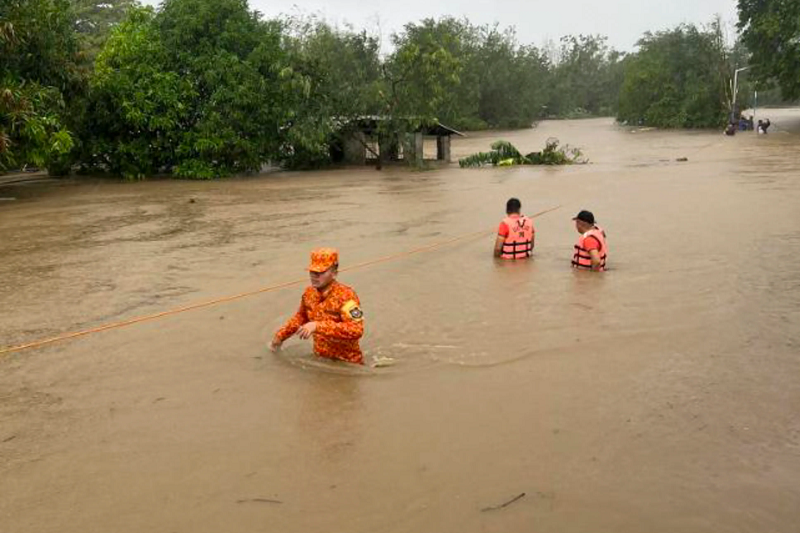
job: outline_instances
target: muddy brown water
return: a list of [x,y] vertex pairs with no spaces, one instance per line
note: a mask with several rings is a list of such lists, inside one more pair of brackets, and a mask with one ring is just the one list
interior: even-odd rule
[[[303,341],[292,340],[278,357],[264,349],[272,333],[298,305],[300,286],[0,357],[0,528],[4,533],[47,532],[487,532],[797,532],[800,497],[800,110],[772,110],[770,135],[645,131],[631,132],[605,120],[546,122],[531,131],[479,133],[454,142],[455,158],[486,148],[491,140],[505,137],[524,150],[537,149],[552,135],[583,149],[591,164],[564,168],[442,169],[426,172],[362,169],[277,174],[207,183],[160,181],[128,184],[86,180],[1,187],[0,225],[0,344],[7,346],[303,277],[309,248],[336,245],[344,266],[496,226],[509,196],[519,196],[527,213],[564,206],[537,219],[536,260],[508,265],[491,260],[491,235],[341,275],[361,296],[368,330],[362,344],[369,359],[392,357],[391,368],[355,368],[316,361]],[[611,270],[603,275],[572,272],[568,264],[576,234],[570,219],[580,209],[592,209],[609,234]]]

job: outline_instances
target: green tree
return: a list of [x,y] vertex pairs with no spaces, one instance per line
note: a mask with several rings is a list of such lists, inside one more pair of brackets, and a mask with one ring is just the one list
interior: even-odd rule
[[480,28],[480,39],[474,56],[476,60],[469,63],[468,69],[475,72],[476,85],[478,90],[478,115],[483,122],[489,126],[502,128],[531,127],[535,120],[541,117],[547,96],[548,66],[546,60],[536,47],[518,45],[513,28],[500,32],[496,26]]
[[443,120],[452,119],[457,106],[453,105],[461,82],[460,76],[464,67],[463,42],[461,38],[463,28],[457,20],[450,18],[440,20],[426,19],[417,24],[410,23],[405,26],[403,32],[393,35],[392,39],[395,49],[384,65],[387,86],[384,95],[386,109],[390,114],[398,116],[416,117],[423,122],[441,118]]
[[87,130],[92,137],[83,152],[83,161],[132,178],[140,178],[163,170],[181,177],[206,179],[234,173],[255,171],[268,162],[281,160],[287,149],[287,133],[308,93],[306,81],[288,66],[280,24],[262,21],[258,13],[250,11],[246,0],[165,0],[157,13],[151,9],[133,9],[129,20],[115,29],[98,58],[92,93]]
[[65,170],[64,158],[73,147],[73,138],[67,126],[67,108],[70,101],[83,90],[82,72],[78,66],[78,40],[74,31],[74,16],[67,0],[7,0],[0,5],[0,171],[31,165],[48,168],[53,172]]
[[286,129],[287,143],[293,149],[286,153],[283,160],[286,165],[306,167],[322,165],[330,161],[329,145],[341,125],[363,116],[380,114],[380,93],[383,81],[379,51],[379,39],[364,32],[356,32],[350,29],[341,30],[315,19],[289,19],[284,22],[288,33],[286,41],[292,70],[304,83],[305,95],[296,115]]
[[742,33],[742,40],[752,54],[753,74],[762,81],[776,80],[785,99],[793,99],[800,98],[800,0],[738,0],[739,20],[738,26]]
[[607,37],[596,35],[563,36],[555,57],[551,57],[552,62],[550,94],[548,109],[549,113],[559,116],[568,116],[585,114],[594,115],[610,115],[616,111],[618,95],[622,80],[621,71],[621,61],[625,56],[607,46]]
[[458,107],[454,105],[461,82],[460,75],[463,70],[463,58],[459,52],[462,44],[452,18],[438,21],[427,19],[418,24],[408,23],[402,32],[391,37],[396,50],[387,58],[382,67],[383,73],[382,88],[380,92],[381,114],[385,119],[379,123],[378,137],[384,145],[402,146],[405,154],[412,149],[408,135],[421,125],[432,124],[439,120],[447,120]]
[[83,137],[85,146],[81,159],[84,166],[95,169],[101,169],[130,178],[142,178],[162,170],[169,170],[180,161],[178,151],[183,139],[184,128],[192,119],[192,108],[198,95],[192,80],[169,68],[169,57],[154,21],[155,13],[151,8],[139,8],[132,11],[129,18],[113,30],[97,60],[95,73],[92,79],[90,97]]
[[123,21],[129,9],[138,5],[138,0],[71,0],[75,14],[75,29],[82,36],[84,48],[89,60],[92,62],[103,46],[110,33],[112,28]]
[[681,25],[673,29],[654,34],[648,33],[638,42],[639,51],[626,62],[624,80],[621,90],[618,119],[636,124],[641,121],[650,125],[666,127],[698,128],[715,127],[724,123],[730,104],[730,65],[718,23],[702,31],[693,25]]

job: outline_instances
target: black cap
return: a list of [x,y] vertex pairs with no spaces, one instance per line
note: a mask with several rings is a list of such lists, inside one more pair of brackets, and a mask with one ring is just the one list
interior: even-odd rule
[[595,225],[595,219],[593,213],[589,211],[581,210],[572,220],[580,220],[589,224]]

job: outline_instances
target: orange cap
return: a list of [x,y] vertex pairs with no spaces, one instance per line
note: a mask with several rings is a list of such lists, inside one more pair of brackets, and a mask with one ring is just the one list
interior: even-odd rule
[[338,251],[333,248],[318,248],[311,251],[311,261],[308,270],[310,271],[319,273],[324,272],[338,263]]

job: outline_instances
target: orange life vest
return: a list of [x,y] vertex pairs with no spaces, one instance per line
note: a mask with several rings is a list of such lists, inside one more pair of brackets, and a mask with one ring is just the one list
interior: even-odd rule
[[598,252],[600,257],[600,272],[606,269],[607,250],[606,235],[604,230],[598,226],[595,227],[586,232],[579,237],[578,242],[574,247],[575,250],[572,261],[572,266],[576,268],[588,269],[592,269],[591,257],[588,250],[585,247],[585,242],[587,238],[593,238],[597,240],[599,244]]
[[533,242],[534,230],[532,220],[522,215],[514,217],[508,216],[502,221],[508,228],[509,232],[504,241],[501,254],[501,259],[523,259],[531,256],[533,248]]

